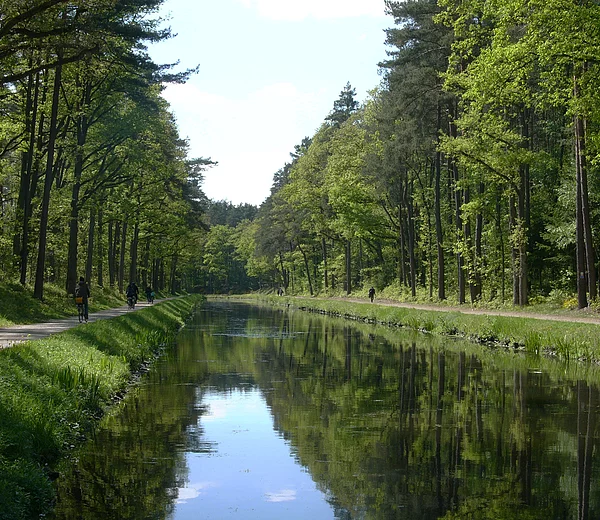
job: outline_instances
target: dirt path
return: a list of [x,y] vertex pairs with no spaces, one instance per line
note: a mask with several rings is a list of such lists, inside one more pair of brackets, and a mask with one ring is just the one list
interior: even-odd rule
[[[86,326],[86,324],[79,323],[77,315],[69,318],[40,323],[23,325],[17,325],[0,329],[0,349],[8,347],[20,342],[43,339],[53,334],[65,331],[77,326]],[[108,319],[126,314],[149,306],[150,304],[143,302],[138,302],[134,311],[129,310],[127,305],[116,308],[104,310],[89,314],[89,323],[104,319]],[[157,303],[164,300],[156,300]]]
[[[419,309],[427,311],[448,312],[456,312],[466,314],[513,317],[566,322],[572,322],[596,324],[600,325],[600,314],[596,314],[591,311],[572,311],[573,315],[553,314],[546,314],[523,311],[500,311],[485,309],[474,309],[467,306],[453,306],[404,303],[391,300],[381,299],[376,299],[374,304],[378,305]],[[368,303],[368,300],[357,298],[331,298],[340,301],[344,301],[356,303]]]

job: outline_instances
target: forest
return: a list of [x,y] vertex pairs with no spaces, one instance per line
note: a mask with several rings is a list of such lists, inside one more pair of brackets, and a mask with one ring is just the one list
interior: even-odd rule
[[172,36],[152,15],[163,0],[5,0],[0,26],[0,224],[2,228],[0,267],[4,279],[30,286],[35,296],[42,299],[44,283],[54,283],[71,292],[81,272],[94,285],[121,288],[128,279],[170,291],[243,292],[281,288],[292,294],[352,294],[375,286],[378,296],[523,305],[549,300],[579,308],[594,304],[598,295],[597,248],[600,141],[600,5],[590,0],[571,2],[560,0],[414,0],[385,2],[390,24],[384,35],[388,58],[379,64],[382,80],[361,103],[349,81],[315,133],[299,142],[274,176],[270,195],[260,207],[209,200],[202,191],[203,174],[216,162],[207,157],[191,158],[161,91],[168,82],[182,82],[197,70],[174,73],[170,64],[154,64],[148,55],[146,45]]

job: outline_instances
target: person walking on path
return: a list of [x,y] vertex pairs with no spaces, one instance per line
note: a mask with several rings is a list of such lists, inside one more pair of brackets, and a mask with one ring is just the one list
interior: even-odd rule
[[88,298],[90,297],[91,293],[89,288],[83,277],[80,278],[75,290],[75,298],[82,298],[83,310],[83,316],[86,322],[88,322],[89,315],[88,313],[89,309],[88,304]]
[[373,286],[369,289],[368,294],[369,298],[371,302],[371,304],[374,300],[375,294],[375,290]]

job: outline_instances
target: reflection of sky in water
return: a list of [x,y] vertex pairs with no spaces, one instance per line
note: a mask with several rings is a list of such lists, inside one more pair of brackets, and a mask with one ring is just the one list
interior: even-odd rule
[[290,447],[273,428],[272,418],[265,401],[258,390],[236,392],[227,393],[205,392],[201,405],[208,411],[199,421],[204,432],[203,441],[210,443],[213,448],[210,453],[187,453],[189,473],[186,487],[179,489],[176,507],[172,519],[177,520],[207,519],[216,520],[227,518],[254,519],[322,519],[335,518],[332,509],[326,500],[326,496],[317,489],[308,472],[297,463],[290,451]]

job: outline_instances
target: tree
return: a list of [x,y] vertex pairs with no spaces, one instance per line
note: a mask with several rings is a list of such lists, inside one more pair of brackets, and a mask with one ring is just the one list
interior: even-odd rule
[[329,115],[324,120],[338,127],[345,121],[358,109],[359,103],[355,100],[356,90],[351,86],[349,81],[340,93],[339,98],[334,103],[333,108]]

